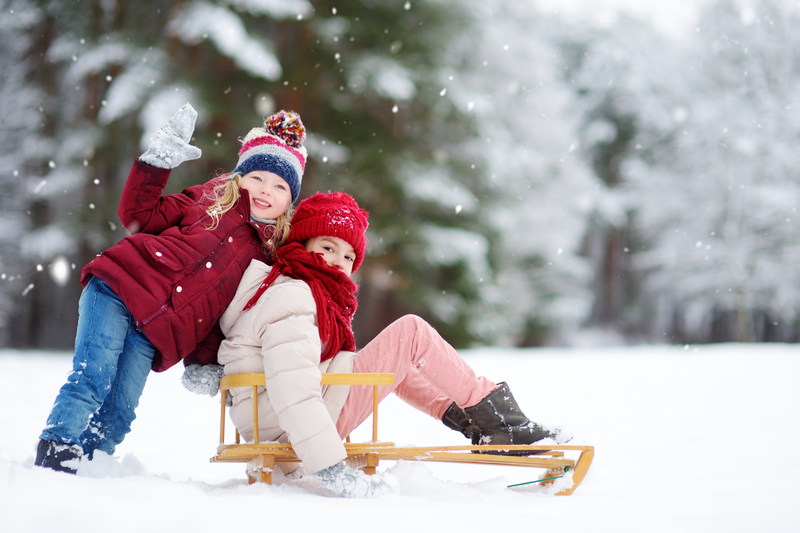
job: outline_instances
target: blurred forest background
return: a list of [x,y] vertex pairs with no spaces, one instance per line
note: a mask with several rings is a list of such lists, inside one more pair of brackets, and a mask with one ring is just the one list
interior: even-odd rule
[[289,108],[300,113],[309,131],[309,160],[301,196],[328,190],[346,190],[371,212],[369,256],[359,274],[360,306],[355,325],[360,347],[397,316],[413,311],[430,321],[456,346],[572,344],[600,337],[625,342],[798,341],[800,238],[800,17],[795,2],[708,0],[699,14],[696,27],[681,38],[663,35],[645,20],[621,16],[612,25],[594,26],[543,12],[533,0],[58,0],[0,0],[0,315],[0,346],[72,348],[76,323],[80,267],[125,236],[115,211],[129,169],[157,128],[188,100],[200,112],[194,140],[204,156],[174,170],[167,193],[233,169],[242,137],[272,111]]

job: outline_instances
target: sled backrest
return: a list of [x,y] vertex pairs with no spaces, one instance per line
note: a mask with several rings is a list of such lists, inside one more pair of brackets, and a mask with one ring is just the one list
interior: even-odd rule
[[[378,405],[379,401],[378,390],[379,385],[390,385],[394,383],[394,375],[390,373],[322,373],[321,385],[373,385],[373,421],[372,442],[377,442],[378,420]],[[219,442],[224,445],[225,433],[226,403],[227,390],[235,387],[252,386],[252,398],[254,443],[259,444],[257,386],[265,386],[265,377],[263,373],[253,373],[251,374],[239,374],[223,376],[220,381],[221,403],[220,430]],[[240,444],[239,433],[236,429],[235,443]]]

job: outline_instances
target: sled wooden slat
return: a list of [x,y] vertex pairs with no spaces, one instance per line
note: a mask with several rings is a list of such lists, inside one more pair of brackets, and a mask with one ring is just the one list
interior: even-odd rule
[[[584,479],[594,458],[594,447],[579,445],[468,445],[424,447],[406,446],[399,447],[390,442],[378,442],[377,437],[378,386],[393,384],[395,377],[391,374],[375,374],[344,373],[340,374],[322,374],[321,385],[373,385],[373,430],[371,442],[359,443],[345,442],[348,465],[373,475],[381,461],[426,461],[446,463],[476,464],[540,468],[545,470],[542,484],[553,483],[550,479],[571,472],[572,486],[557,493],[557,495],[571,495]],[[272,483],[272,470],[276,464],[298,462],[298,458],[290,444],[257,442],[257,387],[265,385],[264,374],[241,374],[222,377],[220,384],[221,396],[220,439],[216,455],[211,458],[212,462],[245,462],[249,482]],[[236,430],[236,444],[224,444],[225,433],[226,393],[231,387],[253,386],[253,413],[256,442],[241,444]],[[504,455],[485,453],[505,451],[515,455]],[[567,457],[566,452],[573,456],[579,451],[577,460]]]
[[[390,373],[323,373],[320,385],[373,385],[373,442],[377,442],[379,390],[379,385],[390,385],[394,383],[394,375]],[[221,403],[220,428],[220,435],[219,440],[220,444],[224,443],[225,437],[225,428],[226,394],[229,389],[242,386],[252,386],[254,439],[258,442],[257,386],[266,386],[264,373],[252,373],[250,374],[238,374],[223,376],[220,381]],[[238,430],[236,436],[236,443],[239,443]]]

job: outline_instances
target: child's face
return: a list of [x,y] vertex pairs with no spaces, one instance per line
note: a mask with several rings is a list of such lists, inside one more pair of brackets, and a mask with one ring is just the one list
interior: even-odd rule
[[337,268],[350,277],[356,258],[356,254],[353,247],[346,241],[340,238],[331,236],[317,236],[306,241],[305,246],[306,250],[310,252],[322,254],[324,259],[329,266]]
[[287,182],[279,176],[271,172],[258,170],[247,173],[242,177],[240,182],[241,188],[249,191],[251,213],[256,217],[262,219],[276,219],[281,215],[286,212],[291,204],[292,196],[291,190]]

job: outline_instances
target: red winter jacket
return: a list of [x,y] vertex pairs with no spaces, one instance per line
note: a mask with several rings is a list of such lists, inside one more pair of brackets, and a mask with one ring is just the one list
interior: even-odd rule
[[206,212],[209,203],[202,194],[210,191],[216,179],[204,184],[190,187],[178,194],[161,196],[171,171],[150,166],[136,159],[123,191],[118,211],[121,222],[132,234],[99,255],[82,269],[81,283],[84,287],[93,274],[107,283],[126,305],[136,321],[137,328],[143,332],[158,351],[153,363],[154,371],[164,371],[194,351],[200,343],[217,346],[220,340],[212,330],[234,296],[243,273],[254,257],[266,261],[262,241],[272,236],[273,226],[251,222],[248,191],[242,190],[240,201],[220,218],[219,226],[212,230],[205,229],[212,222]]

